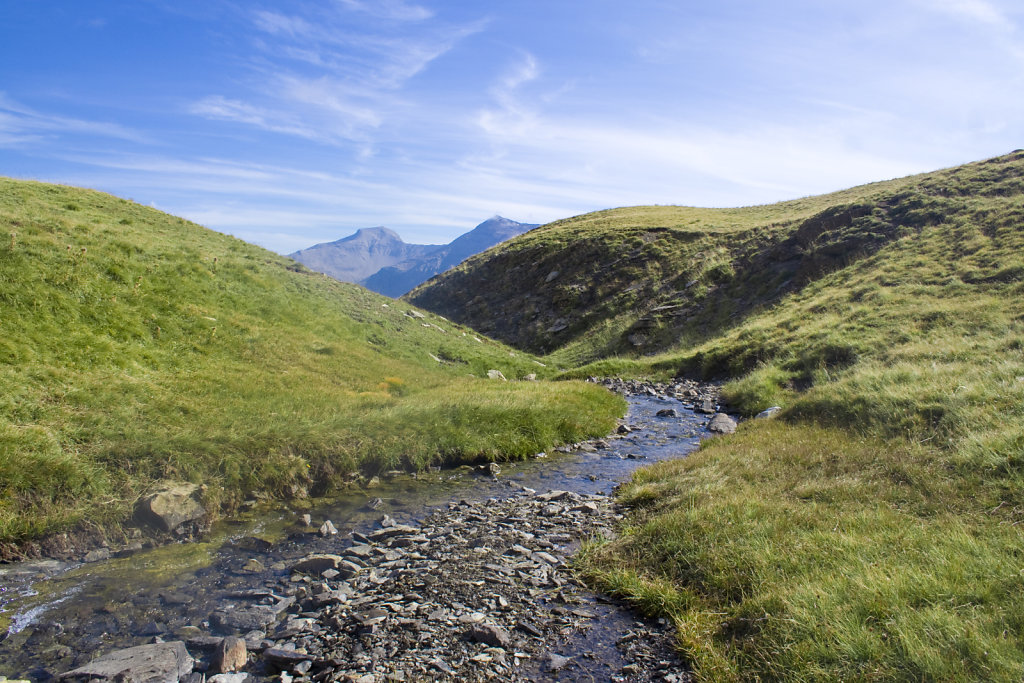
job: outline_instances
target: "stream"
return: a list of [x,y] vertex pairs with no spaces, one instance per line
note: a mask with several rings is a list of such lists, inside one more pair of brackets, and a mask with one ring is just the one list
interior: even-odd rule
[[[46,682],[109,651],[162,640],[185,639],[185,634],[210,629],[210,615],[233,597],[266,589],[269,580],[287,581],[288,566],[310,553],[333,553],[355,533],[370,534],[386,516],[401,526],[421,523],[429,514],[463,505],[494,505],[526,492],[567,491],[584,498],[608,493],[640,466],[689,454],[707,435],[708,415],[693,412],[679,399],[663,396],[629,395],[629,410],[624,421],[633,431],[517,463],[502,463],[499,476],[482,476],[466,468],[396,476],[369,490],[346,492],[329,500],[314,500],[312,507],[281,508],[218,524],[201,542],[163,546],[87,564],[48,561],[0,566],[0,617],[10,625],[0,637],[0,676]],[[658,656],[671,658],[671,637],[664,624],[648,623],[603,597],[582,590],[579,601],[588,619],[559,640],[556,653],[573,664],[562,672],[544,669],[539,661],[525,662],[519,672],[554,680],[632,680],[623,642],[660,631],[664,641]],[[301,514],[310,514],[314,528],[331,519],[340,534],[323,538],[300,521]],[[662,661],[663,669],[686,670],[679,661]],[[657,411],[673,408],[676,416],[658,417]]]

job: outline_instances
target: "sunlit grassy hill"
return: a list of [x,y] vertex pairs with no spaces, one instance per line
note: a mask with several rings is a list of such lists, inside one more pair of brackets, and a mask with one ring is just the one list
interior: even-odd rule
[[98,192],[0,178],[0,512],[0,541],[24,540],[83,522],[124,520],[137,496],[159,478],[185,479],[208,485],[209,506],[231,506],[256,491],[282,497],[329,489],[348,474],[486,458],[517,458],[563,441],[608,431],[620,402],[585,384],[486,380],[486,371],[495,368],[511,380],[549,371],[531,358],[431,314],[307,270],[289,259],[163,213]]
[[[1024,274],[1024,151],[999,158],[799,201],[733,210],[650,207],[603,212],[549,224],[476,258],[413,294],[412,300],[439,312],[467,306],[463,321],[564,363],[578,363],[566,376],[687,374],[729,380],[722,393],[734,410],[750,416],[774,404],[784,408],[776,419],[748,421],[735,435],[710,441],[696,455],[639,472],[620,497],[636,509],[620,540],[590,549],[586,567],[595,582],[677,622],[681,643],[703,679],[958,680],[1018,680],[1024,665]],[[502,323],[506,311],[521,310],[526,334]]]

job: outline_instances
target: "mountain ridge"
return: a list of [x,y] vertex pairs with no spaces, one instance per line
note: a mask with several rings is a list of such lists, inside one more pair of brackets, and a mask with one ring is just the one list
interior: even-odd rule
[[422,245],[406,243],[397,233],[385,227],[363,228],[348,236],[332,242],[318,244],[288,255],[311,269],[330,275],[338,280],[360,284],[378,293],[397,298],[432,277],[460,263],[468,257],[536,227],[496,215],[445,245]]

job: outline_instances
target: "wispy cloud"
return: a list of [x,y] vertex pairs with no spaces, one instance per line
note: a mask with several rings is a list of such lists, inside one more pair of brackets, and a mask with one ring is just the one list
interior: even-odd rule
[[535,117],[533,109],[527,105],[527,99],[522,92],[523,86],[537,79],[540,74],[540,66],[534,55],[524,51],[518,63],[500,78],[490,90],[495,106],[482,109],[477,115],[477,124],[487,134],[498,138],[508,135],[520,134],[530,127]]
[[[250,63],[254,76],[250,90],[230,95],[212,94],[188,105],[187,112],[208,118],[231,121],[273,132],[339,145],[355,142],[362,156],[372,153],[372,132],[407,106],[401,101],[401,92],[407,83],[462,40],[483,29],[485,21],[454,25],[430,22],[434,13],[418,5],[397,1],[337,0],[331,5],[305,9],[303,14],[288,14],[276,11],[258,10],[249,15],[250,22],[264,37],[260,44],[262,57]],[[377,21],[370,27],[353,25],[348,16],[353,13],[371,16]],[[420,28],[410,34],[403,26],[415,21]]]
[[140,143],[151,142],[149,138],[141,133],[119,124],[43,113],[10,99],[5,93],[0,92],[0,142],[6,141],[7,146],[36,142],[42,138],[67,134],[84,134],[117,139]]
[[929,0],[923,4],[939,11],[952,15],[958,18],[974,21],[1004,30],[1012,30],[1013,25],[1007,14],[998,6],[988,0]]
[[423,21],[434,17],[434,11],[420,5],[412,4],[399,0],[338,0],[339,4],[351,9],[368,14],[372,16],[397,21]]

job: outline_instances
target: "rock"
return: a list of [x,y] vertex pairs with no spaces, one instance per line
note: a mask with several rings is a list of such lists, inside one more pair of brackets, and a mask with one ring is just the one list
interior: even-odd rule
[[335,535],[339,532],[333,524],[331,520],[326,520],[323,524],[319,529],[318,533],[323,537],[327,537]]
[[214,675],[206,679],[207,683],[244,683],[249,678],[249,674],[243,672],[241,673],[223,673]]
[[536,381],[537,379],[537,374],[535,373],[529,373],[523,377],[524,382],[525,381]]
[[406,312],[407,316],[418,319],[425,319],[426,316],[418,311],[411,309]]
[[410,535],[418,534],[420,530],[418,528],[399,524],[377,530],[369,534],[368,538],[373,541],[378,542],[395,536]]
[[87,552],[83,559],[83,562],[90,563],[109,559],[111,556],[111,551],[107,548],[100,548]]
[[341,556],[332,554],[314,554],[305,557],[293,564],[290,568],[290,572],[295,573],[302,573],[314,575],[320,575],[324,571],[328,569],[337,569],[345,559]]
[[709,399],[705,399],[699,407],[695,408],[696,412],[707,414],[712,414],[716,412],[716,407],[714,402]]
[[228,673],[238,671],[246,666],[247,658],[247,648],[244,640],[237,637],[227,637],[222,640],[215,652],[214,656],[213,667],[216,673]]
[[556,279],[560,275],[560,271],[554,270],[549,272],[545,279],[545,284],[549,283]]
[[552,653],[548,653],[546,660],[547,667],[550,672],[557,672],[565,668],[570,663],[571,658]]
[[631,433],[634,430],[630,426],[625,424],[622,424],[617,427],[616,432],[617,434],[624,435]]
[[128,683],[175,683],[192,672],[194,661],[181,640],[172,642],[143,645],[113,652],[97,659],[84,666],[62,674],[60,679],[107,680]]
[[656,412],[656,417],[664,417],[669,418],[678,417],[676,410],[671,408],[667,408],[665,409],[661,409]]
[[239,549],[254,552],[267,552],[274,546],[271,542],[261,538],[253,536],[246,536],[235,541],[233,545]]
[[507,381],[506,378],[501,371],[495,369],[487,370],[487,375],[489,379]]
[[381,508],[384,504],[383,499],[379,497],[375,497],[367,501],[368,502],[364,505],[364,509],[369,510],[377,510]]
[[563,331],[569,327],[569,321],[565,318],[558,318],[547,330],[547,332],[552,333],[557,333]]
[[300,662],[305,661],[312,660],[313,656],[306,653],[301,653],[294,650],[288,650],[280,648],[268,648],[263,651],[263,657],[267,662],[282,668],[286,667],[290,667]]
[[501,467],[496,463],[493,462],[478,466],[476,471],[480,474],[484,475],[488,475],[496,477],[501,474]]
[[198,499],[200,494],[200,486],[190,483],[168,482],[160,490],[141,499],[137,505],[135,515],[137,521],[165,531],[173,531],[186,523],[202,519],[207,514]]
[[312,518],[310,514],[306,513],[300,516],[300,520],[304,527],[309,527],[312,525]]
[[278,618],[279,610],[272,606],[264,605],[259,605],[246,608],[228,609],[220,609],[212,613],[210,619],[215,626],[225,631],[243,632],[260,629],[274,623]]
[[255,573],[259,573],[265,571],[265,567],[263,563],[253,557],[241,568],[245,571]]
[[512,643],[511,635],[503,628],[498,626],[486,624],[476,624],[471,627],[467,634],[469,638],[477,642],[484,643],[493,647],[497,647],[508,649]]
[[708,425],[707,429],[715,433],[728,434],[735,432],[738,424],[730,417],[723,413],[716,413],[711,419]]
[[772,406],[757,414],[755,418],[768,418],[772,417],[781,411],[783,409],[779,406]]

